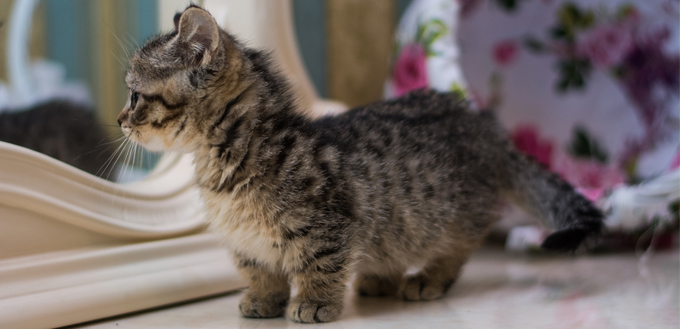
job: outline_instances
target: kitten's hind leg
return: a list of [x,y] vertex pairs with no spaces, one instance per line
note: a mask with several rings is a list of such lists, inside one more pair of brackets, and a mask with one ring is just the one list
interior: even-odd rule
[[238,263],[239,269],[243,275],[249,282],[249,287],[240,301],[239,308],[244,317],[255,318],[270,318],[282,316],[290,296],[290,287],[287,276],[280,272],[276,273],[252,260],[246,259],[240,259]]
[[463,255],[459,254],[452,256],[447,256],[438,258],[428,264],[417,274],[404,278],[398,293],[406,300],[416,301],[421,300],[432,300],[441,297],[454,283],[468,257],[469,252]]
[[358,294],[362,296],[371,296],[375,297],[380,296],[393,296],[398,292],[400,283],[402,279],[402,273],[391,276],[383,276],[372,274],[358,274],[357,278],[355,279],[354,286]]

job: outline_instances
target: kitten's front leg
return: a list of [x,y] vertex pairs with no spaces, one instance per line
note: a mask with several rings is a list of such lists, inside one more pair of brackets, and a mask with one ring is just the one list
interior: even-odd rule
[[290,319],[297,322],[310,323],[330,322],[336,320],[342,312],[344,295],[346,290],[346,283],[349,277],[349,251],[344,249],[346,247],[328,247],[316,251],[304,269],[294,274],[294,279],[299,290],[297,295],[289,304],[287,313]]
[[243,316],[253,318],[270,318],[283,316],[283,312],[290,297],[290,288],[287,276],[280,272],[275,272],[251,259],[235,256],[238,260],[238,268],[243,275],[249,282],[249,287],[240,301],[239,308]]

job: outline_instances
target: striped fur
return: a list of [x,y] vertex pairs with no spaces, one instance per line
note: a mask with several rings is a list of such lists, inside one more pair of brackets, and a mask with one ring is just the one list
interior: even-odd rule
[[[598,233],[602,215],[567,184],[516,152],[490,113],[468,111],[466,101],[450,94],[420,91],[396,100],[372,104],[335,117],[312,120],[300,115],[286,83],[263,52],[247,48],[217,26],[208,12],[192,6],[176,19],[177,30],[149,41],[131,57],[127,78],[131,98],[119,119],[130,138],[151,149],[176,150],[194,153],[196,181],[201,191],[211,228],[223,236],[225,244],[232,250],[242,272],[251,284],[240,305],[244,317],[274,317],[284,315],[297,322],[329,322],[340,316],[345,287],[352,273],[357,273],[356,289],[363,295],[398,295],[409,300],[429,300],[441,296],[455,281],[470,253],[478,246],[498,216],[502,196],[509,196],[549,219],[568,235],[549,248],[575,247],[583,238]],[[415,266],[422,269],[416,275],[404,277],[405,270]],[[291,282],[298,287],[298,295],[289,302]]]

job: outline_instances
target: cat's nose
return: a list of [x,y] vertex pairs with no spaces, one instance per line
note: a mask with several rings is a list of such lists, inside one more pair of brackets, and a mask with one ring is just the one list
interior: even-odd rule
[[118,115],[117,120],[118,123],[120,127],[125,119],[126,119],[127,115],[125,111],[123,111]]

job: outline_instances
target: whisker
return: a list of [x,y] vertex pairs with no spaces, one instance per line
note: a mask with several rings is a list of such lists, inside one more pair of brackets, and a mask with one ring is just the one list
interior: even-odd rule
[[110,33],[114,36],[117,41],[118,45],[121,47],[124,52],[126,56],[126,58],[129,58],[130,56],[128,49],[126,48],[124,43],[123,42],[111,28],[110,25],[107,24],[107,28]]
[[[140,45],[136,38],[129,33],[131,32],[127,32],[127,36],[129,36],[125,39],[127,40],[129,44],[135,44],[133,45],[137,48],[140,48]],[[132,40],[132,42],[128,41],[131,40]]]
[[110,52],[113,57],[119,62],[120,66],[120,68],[124,71],[126,68],[126,66],[115,53],[114,53],[112,49]]
[[[102,165],[95,175],[99,177],[100,177],[104,175],[110,163],[121,149],[125,143],[125,140],[124,142],[120,144],[107,160]],[[103,172],[101,167],[104,167]],[[102,171],[101,174],[101,176],[100,175],[100,171]]]
[[120,181],[124,181],[125,179],[125,175],[127,172],[129,167],[129,163],[128,159],[131,152],[132,146],[132,140],[128,145],[126,153],[122,163],[123,167],[123,170],[118,180]]
[[114,162],[112,164],[111,171],[110,169],[106,179],[109,180],[109,178],[111,174],[118,162],[121,156],[124,152],[124,150],[129,144],[129,139],[128,139],[120,146],[124,146],[123,147],[121,150],[121,152],[118,152],[118,155]]
[[[135,161],[137,149],[138,144],[136,142],[132,142],[131,153],[131,162],[132,163],[128,162],[125,169],[129,168],[128,176],[126,180],[126,182],[130,182],[135,169]],[[126,196],[126,192],[124,189],[122,197],[123,196],[124,198]]]
[[[106,171],[113,162],[112,161],[117,156],[115,155],[120,153],[127,141],[128,140],[124,140],[109,157],[100,168],[96,173],[95,176],[99,177],[103,179],[109,180],[109,177],[115,165],[112,168],[106,178],[102,177],[106,174]],[[92,188],[94,185],[96,181],[93,181],[90,187]]]
[[[85,155],[87,155],[97,151],[98,149],[109,145],[119,141],[125,137],[123,136],[115,140],[104,143],[103,141],[107,139],[106,138],[102,139],[94,148],[93,150],[84,153],[72,159],[74,160],[71,161],[74,161]],[[101,153],[106,150],[104,150],[99,153],[101,156]]]
[[86,124],[93,124],[101,126],[112,127],[119,127],[119,125],[117,124],[110,124],[97,122],[99,121],[95,119],[93,120],[81,120],[81,118],[73,117],[68,117],[69,120],[77,122],[82,122]]
[[145,159],[146,151],[142,146],[140,149],[140,167],[141,167],[145,170],[146,170]]
[[[136,166],[136,156],[138,148],[138,144],[136,142],[134,145],[134,150],[132,154],[132,166],[131,175],[134,171]],[[128,181],[130,178],[129,176],[129,178]]]
[[[125,151],[125,156],[123,160],[123,167],[124,165],[122,172],[118,176],[116,180],[118,182],[124,179],[125,172],[127,171],[127,163],[128,157],[130,153],[132,142],[129,138],[128,142],[126,147],[127,151]],[[116,188],[114,190],[112,201],[112,205],[114,204],[115,200],[118,196],[118,192],[120,187],[120,184],[116,184]]]
[[[107,29],[110,34],[115,38],[118,45],[123,51],[126,55],[126,59],[131,57],[130,56],[129,51],[123,42],[117,35],[114,30],[114,29],[111,28],[110,24],[106,24]],[[118,61],[121,66],[121,70],[126,70],[127,66],[114,52],[113,49],[110,51],[112,56]]]
[[132,159],[133,149],[135,144],[132,140],[129,146],[127,153],[124,161],[125,169],[121,177],[122,180],[125,180],[125,175],[127,172],[128,176],[126,183],[128,181],[129,181],[131,166],[130,161]]
[[108,142],[103,142],[108,139],[106,138],[102,139],[99,143],[101,145],[106,145],[115,143],[120,141],[124,139],[125,137],[126,136],[122,135],[121,136],[113,140],[111,140]]

